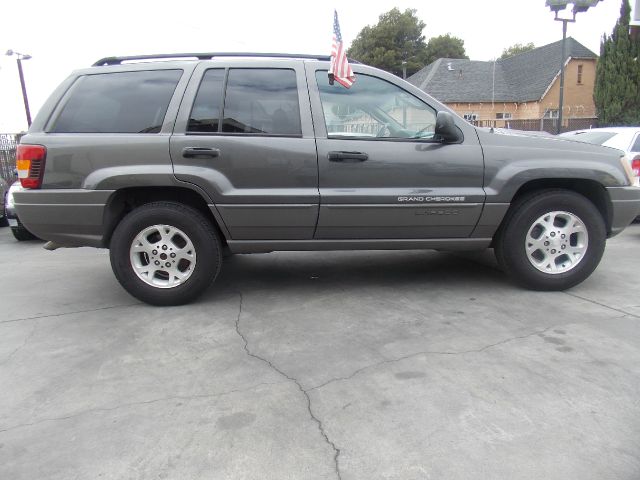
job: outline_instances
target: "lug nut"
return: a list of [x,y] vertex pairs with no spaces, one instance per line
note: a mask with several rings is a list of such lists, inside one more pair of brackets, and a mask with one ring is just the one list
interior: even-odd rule
[[170,256],[171,258],[175,258],[176,256],[176,254],[175,253],[171,253]]
[[166,267],[170,267],[171,265],[171,263],[170,262],[166,262],[165,265]]
[[157,253],[157,250],[154,249],[152,252],[153,255],[157,255],[158,251]]
[[160,264],[161,263],[157,260],[154,262],[156,266],[159,266]]
[[163,245],[162,248],[162,250],[167,250],[168,247],[165,245]]
[[554,250],[553,248],[551,251],[551,254],[555,254],[556,252],[555,248]]
[[546,246],[548,246],[550,244],[549,241],[545,241],[544,244]]
[[556,233],[555,235],[555,232],[551,232],[550,236],[551,234],[551,237],[555,237]]
[[564,234],[562,234],[561,237],[561,238],[565,239],[563,238],[566,238],[566,235]]
[[561,249],[565,249],[566,247],[566,245],[562,245],[561,248]]

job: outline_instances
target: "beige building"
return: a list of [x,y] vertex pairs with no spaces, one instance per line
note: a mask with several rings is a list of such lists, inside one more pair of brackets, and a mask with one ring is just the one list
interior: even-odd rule
[[[468,120],[483,125],[509,127],[512,122],[517,126],[519,120],[529,120],[558,117],[560,73],[560,61],[562,54],[562,42],[560,41],[504,59],[489,62],[458,59],[438,59],[407,79],[409,81],[447,105]],[[570,119],[580,118],[587,119],[596,117],[593,95],[597,55],[569,36],[566,49],[563,118],[565,127]]]

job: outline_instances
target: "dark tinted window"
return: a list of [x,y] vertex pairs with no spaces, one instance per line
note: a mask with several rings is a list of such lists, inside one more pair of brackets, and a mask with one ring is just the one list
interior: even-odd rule
[[70,133],[156,133],[160,131],[171,98],[182,74],[182,70],[159,70],[155,71],[146,71],[98,74],[85,76],[77,80],[63,109],[56,121],[52,131]]
[[213,69],[205,72],[195,100],[189,121],[188,128],[188,132],[217,132],[222,108],[222,95],[225,71],[222,69]]
[[295,71],[286,69],[230,69],[228,78],[224,111],[224,122],[222,128],[222,132],[258,134],[301,135],[301,128]]

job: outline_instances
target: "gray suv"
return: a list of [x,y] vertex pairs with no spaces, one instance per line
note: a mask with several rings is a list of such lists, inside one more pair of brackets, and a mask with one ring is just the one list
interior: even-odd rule
[[290,250],[423,249],[474,250],[492,247],[503,270],[523,286],[541,290],[562,290],[587,279],[601,259],[607,238],[621,232],[640,211],[640,189],[627,161],[618,150],[561,139],[511,135],[475,128],[429,95],[391,74],[360,64],[353,65],[357,80],[350,90],[328,81],[328,58],[299,55],[225,53],[106,58],[64,80],[45,104],[19,147],[17,164],[24,191],[15,194],[17,212],[24,225],[37,236],[50,241],[47,247],[82,246],[109,248],[113,271],[124,288],[135,297],[155,305],[185,304],[203,292],[219,273],[225,249],[233,254]]

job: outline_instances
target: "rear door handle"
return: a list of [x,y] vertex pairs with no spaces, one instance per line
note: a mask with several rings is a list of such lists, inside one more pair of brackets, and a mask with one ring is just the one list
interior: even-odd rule
[[328,152],[328,160],[334,162],[360,162],[368,160],[368,154],[360,152],[336,151]]
[[189,158],[204,157],[215,158],[220,156],[220,150],[216,148],[200,147],[185,147],[182,151],[182,156],[185,158]]

